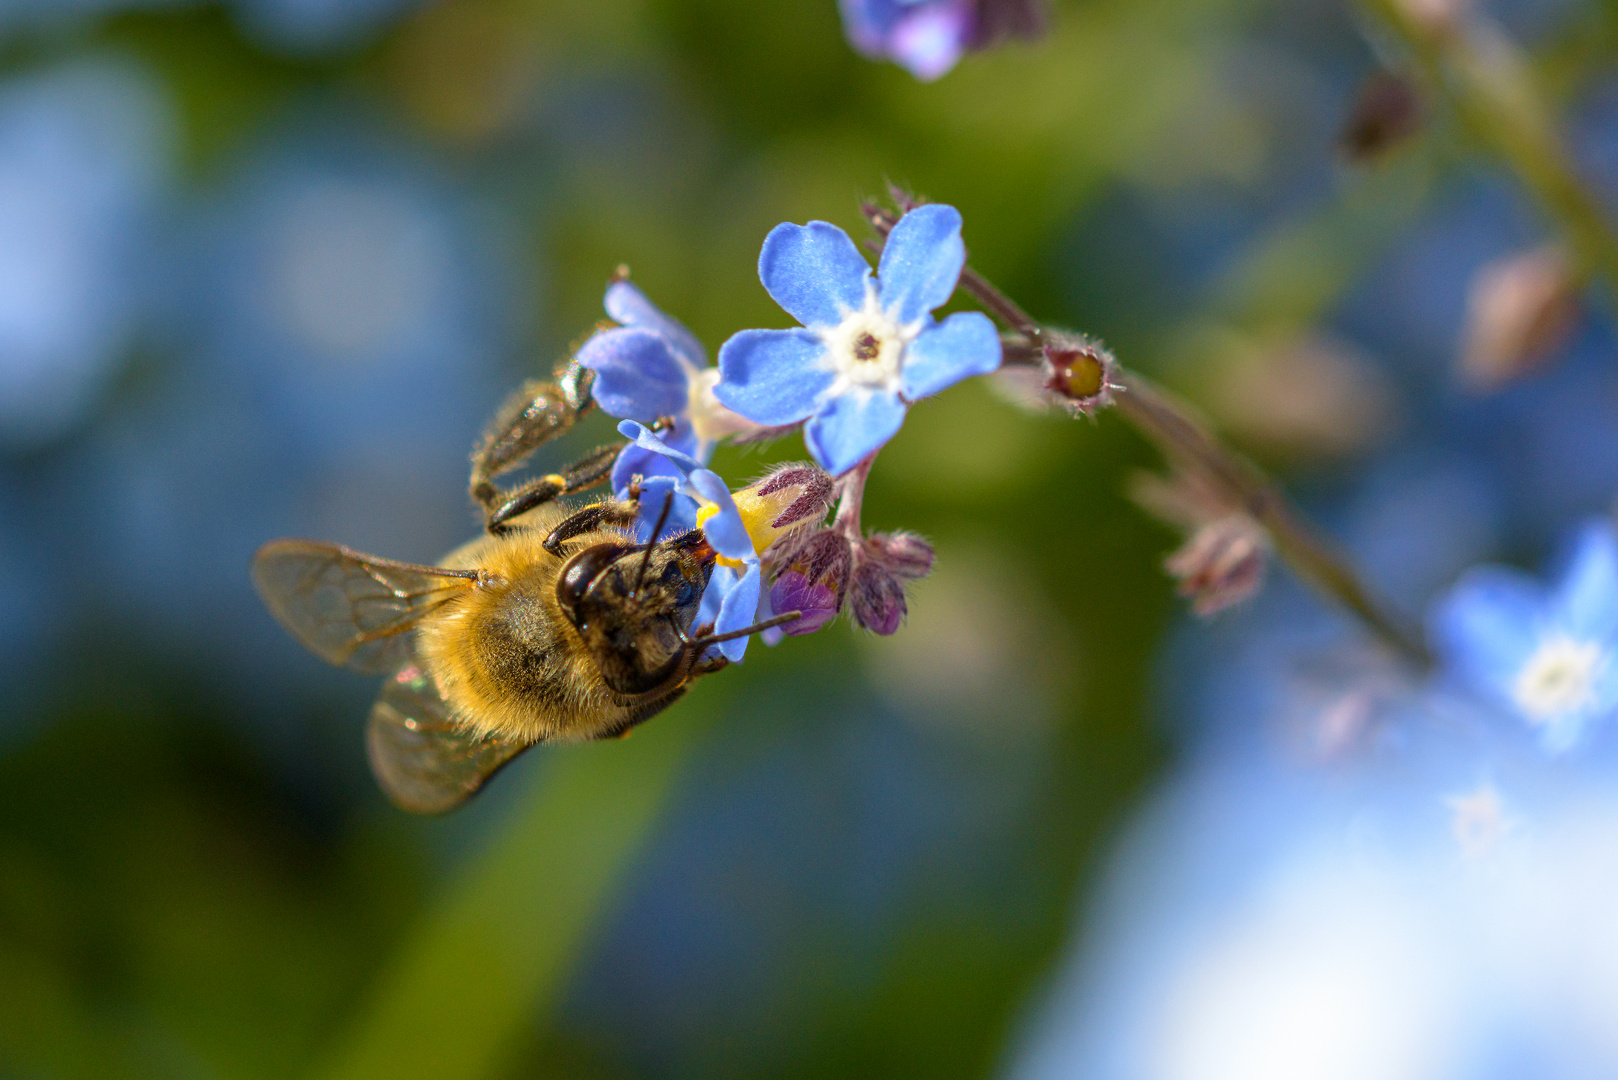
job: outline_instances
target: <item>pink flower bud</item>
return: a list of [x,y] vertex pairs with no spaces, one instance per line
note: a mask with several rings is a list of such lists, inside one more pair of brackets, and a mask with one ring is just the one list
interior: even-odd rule
[[1193,532],[1185,544],[1165,560],[1165,569],[1179,581],[1179,593],[1191,600],[1193,612],[1207,618],[1252,596],[1261,585],[1266,571],[1270,546],[1267,535],[1257,521],[1243,513],[1235,513],[1204,524]]
[[891,635],[900,627],[908,611],[903,586],[899,580],[882,565],[874,560],[862,558],[856,562],[845,602],[851,616],[857,624],[880,635]]
[[1470,290],[1460,366],[1464,379],[1478,389],[1492,389],[1547,362],[1571,335],[1577,325],[1580,311],[1578,292],[1567,256],[1555,244],[1501,258],[1485,266],[1475,275]]
[[905,532],[874,534],[865,539],[865,552],[867,556],[880,563],[894,576],[902,581],[925,577],[931,571],[934,560],[934,551],[930,544],[914,533]]
[[785,529],[809,520],[822,520],[833,498],[834,483],[831,477],[817,466],[805,463],[791,463],[777,468],[764,478],[747,489],[761,498],[770,500],[773,505],[784,504],[775,518],[768,523],[773,529]]

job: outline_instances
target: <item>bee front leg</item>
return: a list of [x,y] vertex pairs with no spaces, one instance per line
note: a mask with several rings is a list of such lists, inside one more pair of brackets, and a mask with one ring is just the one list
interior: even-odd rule
[[580,535],[607,526],[630,529],[637,523],[638,506],[635,501],[614,499],[586,506],[574,512],[557,525],[541,544],[551,554],[560,556],[563,545]]

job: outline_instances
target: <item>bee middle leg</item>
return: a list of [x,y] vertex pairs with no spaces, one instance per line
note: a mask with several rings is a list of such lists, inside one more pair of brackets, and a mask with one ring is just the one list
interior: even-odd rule
[[624,443],[616,443],[599,447],[560,472],[536,478],[511,491],[502,491],[489,484],[490,493],[486,501],[475,486],[472,493],[483,505],[485,512],[485,528],[492,534],[499,535],[507,531],[511,520],[530,510],[563,496],[591,488],[607,480]]

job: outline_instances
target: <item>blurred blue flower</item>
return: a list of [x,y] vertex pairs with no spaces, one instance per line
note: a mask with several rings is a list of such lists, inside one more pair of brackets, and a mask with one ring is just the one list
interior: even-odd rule
[[717,399],[746,418],[771,427],[808,420],[803,437],[813,457],[833,475],[846,472],[889,440],[902,425],[908,403],[938,392],[969,376],[995,371],[1002,359],[995,325],[981,312],[960,312],[935,323],[929,312],[950,300],[965,261],[960,212],[944,204],[931,204],[908,212],[892,230],[882,254],[876,282],[866,261],[844,230],[825,222],[778,225],[765,240],[759,262],[759,275],[769,294],[804,327],[786,330],[745,330],[731,337],[720,349]]
[[[698,619],[702,623],[712,621],[714,634],[727,634],[769,617],[768,597],[761,589],[762,576],[760,555],[729,489],[722,478],[685,453],[671,447],[643,425],[630,419],[619,424],[619,431],[635,445],[651,453],[660,454],[685,477],[680,492],[702,505],[696,518],[719,559],[704,595]],[[749,638],[742,637],[714,647],[731,662],[741,661]]]
[[1045,30],[1044,0],[839,0],[846,35],[856,50],[873,59],[894,61],[923,81],[935,80],[951,70],[965,52],[986,48],[1007,35],[1033,39]]
[[976,0],[839,0],[845,31],[851,44],[868,58],[893,60],[923,82],[934,80],[949,72],[967,50],[974,36]]
[[1522,573],[1501,566],[1470,569],[1432,611],[1432,637],[1450,668],[1475,688],[1504,705],[1540,733],[1542,745],[1551,753],[1565,752],[1578,741],[1588,725],[1618,711],[1618,541],[1610,524],[1598,521],[1583,528],[1566,574],[1552,592]]
[[0,88],[0,442],[37,443],[60,435],[92,409],[138,328],[153,268],[152,226],[167,186],[171,118],[165,101],[146,74],[128,63],[91,61],[12,81]]
[[[604,299],[605,312],[621,326],[598,331],[577,351],[577,362],[597,373],[592,396],[605,413],[614,417],[649,424],[661,418],[673,419],[673,426],[663,434],[661,441],[705,465],[719,439],[758,428],[719,403],[712,392],[719,379],[719,370],[709,366],[702,344],[688,329],[656,307],[628,280],[617,280],[608,287]],[[633,477],[677,477],[684,474],[664,457],[632,442],[615,462],[610,485],[623,498]]]
[[283,740],[307,735],[289,702],[314,686],[357,704],[372,689],[310,664],[265,616],[245,573],[254,549],[275,536],[300,535],[334,540],[381,555],[433,563],[477,528],[465,494],[467,453],[508,379],[501,362],[515,349],[519,268],[491,225],[489,209],[417,148],[385,137],[361,114],[325,118],[245,154],[188,224],[168,292],[169,362],[150,371],[147,387],[72,453],[58,486],[73,496],[60,510],[84,566],[102,567],[93,610],[133,612],[154,648],[183,646],[190,662],[214,666],[221,678],[249,686],[261,734]]

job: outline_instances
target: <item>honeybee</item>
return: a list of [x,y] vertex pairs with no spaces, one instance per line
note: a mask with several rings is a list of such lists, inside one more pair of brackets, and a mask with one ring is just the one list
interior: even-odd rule
[[252,578],[271,612],[298,640],[329,663],[387,678],[368,719],[367,748],[372,770],[389,797],[405,811],[437,814],[459,805],[516,755],[537,742],[591,740],[621,735],[667,708],[698,678],[726,664],[709,646],[786,621],[789,615],[722,636],[692,625],[717,557],[699,529],[660,540],[670,505],[665,501],[650,542],[637,541],[638,485],[630,496],[569,509],[554,500],[605,481],[621,444],[601,447],[567,469],[506,491],[492,479],[520,464],[536,447],[567,431],[590,406],[591,372],[569,363],[551,381],[527,383],[501,408],[474,454],[470,494],[485,512],[485,534],[447,555],[440,566],[415,565],[366,555],[336,544],[292,539],[268,542],[253,558]]

